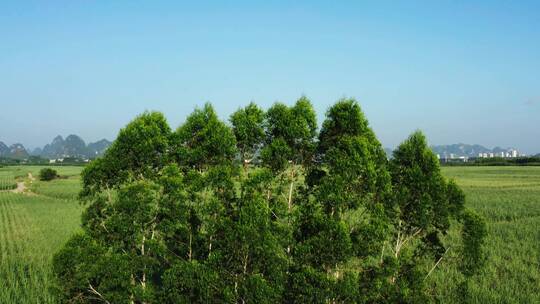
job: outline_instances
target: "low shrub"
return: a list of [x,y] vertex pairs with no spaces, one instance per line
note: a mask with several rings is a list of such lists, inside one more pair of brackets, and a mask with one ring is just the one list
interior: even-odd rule
[[58,177],[57,171],[53,169],[49,168],[44,168],[40,170],[39,177],[41,181],[49,181],[54,179]]

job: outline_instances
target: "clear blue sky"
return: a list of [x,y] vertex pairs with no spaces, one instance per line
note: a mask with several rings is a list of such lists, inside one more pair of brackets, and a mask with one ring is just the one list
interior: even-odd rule
[[88,141],[115,137],[119,129],[145,109],[163,111],[175,129],[196,106],[210,100],[224,120],[235,109],[253,100],[266,108],[276,101],[291,103],[304,93],[312,100],[321,120],[328,106],[341,97],[356,97],[383,144],[392,148],[417,128],[423,130],[432,144],[477,143],[489,146],[516,147],[527,153],[540,152],[540,1],[445,1],[405,2],[315,1],[296,2],[260,1],[190,3],[151,1],[1,1],[0,6],[0,140],[8,144],[19,142],[31,147],[42,146],[57,135],[78,134]]

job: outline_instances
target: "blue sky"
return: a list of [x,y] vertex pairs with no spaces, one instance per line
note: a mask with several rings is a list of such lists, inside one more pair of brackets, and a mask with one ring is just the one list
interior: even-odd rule
[[489,146],[515,147],[527,153],[540,153],[540,2],[514,1],[427,1],[423,2],[299,1],[242,1],[183,3],[179,1],[25,1],[1,2],[0,7],[0,140],[9,144],[20,142],[31,147],[42,146],[55,136],[76,133],[89,142],[104,138],[113,139],[120,128],[145,109],[163,111],[175,129],[196,106],[211,101],[224,120],[238,107],[254,101],[266,108],[276,101],[292,103],[304,93],[311,99],[322,121],[326,109],[340,97],[356,97],[384,146],[394,147],[415,129],[423,130],[432,144],[477,143]]

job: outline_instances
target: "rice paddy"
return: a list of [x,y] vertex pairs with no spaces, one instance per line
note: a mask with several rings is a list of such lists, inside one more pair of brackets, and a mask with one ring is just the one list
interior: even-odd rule
[[[75,193],[79,190],[78,175],[80,167],[57,168],[59,174],[67,175],[77,173],[68,184],[62,179],[53,181],[46,185],[38,180],[32,181],[31,189],[49,189],[41,192],[23,194],[7,192],[0,192],[0,303],[57,303],[49,291],[52,281],[50,265],[52,256],[79,226],[82,207],[68,193]],[[30,171],[36,177],[40,168],[34,167],[8,167],[1,169],[7,173],[11,169],[12,175],[4,174],[13,178],[20,174],[19,180],[25,179],[27,184],[31,182],[28,178],[24,178]]]

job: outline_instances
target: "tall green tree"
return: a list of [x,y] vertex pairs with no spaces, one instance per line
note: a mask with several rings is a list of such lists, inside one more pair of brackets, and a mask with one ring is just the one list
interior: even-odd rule
[[271,201],[266,194],[266,190],[270,185],[269,175],[264,172],[251,173],[249,178],[241,181],[241,191],[237,195],[235,205],[229,207],[229,216],[223,217],[219,220],[214,264],[217,269],[222,269],[222,279],[227,282],[233,292],[235,303],[276,303],[282,301],[282,294],[285,288],[287,264],[283,227],[275,218],[272,212]]
[[311,102],[304,96],[298,99],[293,107],[289,107],[281,103],[274,104],[266,113],[265,127],[266,137],[266,142],[264,147],[261,152],[262,156],[263,164],[268,167],[276,174],[288,173],[285,179],[281,178],[282,181],[287,181],[289,185],[288,189],[287,202],[289,213],[293,210],[293,194],[295,187],[295,182],[299,176],[299,170],[303,167],[308,167],[312,162],[313,154],[315,147],[315,141],[317,126],[316,115]]
[[317,128],[316,115],[311,102],[304,96],[297,100],[293,107],[289,107],[281,103],[277,103],[267,110],[265,123],[266,137],[266,144],[262,152],[263,162],[269,167],[276,171],[284,170],[288,165],[289,162],[293,164],[306,164],[310,162],[314,148],[314,142],[316,135]]
[[382,146],[376,137],[356,100],[352,99],[341,99],[332,106],[328,111],[319,136],[318,157],[321,161],[322,169],[324,173],[314,188],[315,194],[328,215],[348,221],[351,233],[351,238],[356,249],[356,256],[366,256],[379,252],[387,236],[389,218],[393,215],[395,208],[394,203],[391,199],[391,182],[386,155]]
[[170,144],[171,130],[163,114],[156,112],[145,112],[137,117],[121,130],[112,145],[108,148],[103,157],[97,159],[89,164],[82,172],[83,188],[82,195],[87,196],[105,189],[112,189],[131,179],[138,179],[151,177],[156,175],[170,160]]
[[[363,273],[350,266],[359,261],[370,262],[372,257],[379,256],[385,240],[389,238],[389,220],[385,208],[392,208],[391,203],[387,202],[390,190],[390,176],[387,169],[387,162],[380,144],[374,135],[356,101],[351,99],[339,101],[328,110],[319,138],[318,154],[319,166],[311,168],[307,178],[307,192],[299,201],[299,215],[295,229],[295,244],[293,250],[294,261],[298,263],[291,276],[292,295],[295,303],[307,300],[323,303],[328,302],[358,302],[358,277],[364,277]],[[306,291],[318,290],[317,299],[312,299]]]
[[233,161],[237,153],[236,146],[236,140],[231,128],[221,121],[220,121],[211,104],[207,102],[202,109],[197,108],[175,132],[173,142],[173,149],[178,163],[182,166],[191,169],[205,170],[211,166]]
[[264,112],[255,103],[251,102],[248,106],[239,109],[231,115],[230,120],[236,140],[238,150],[241,156],[243,165],[246,165],[251,162],[255,154],[261,147],[263,143],[265,134],[263,125],[264,119]]
[[[463,241],[465,245],[463,250],[456,249],[462,256],[461,261],[467,265],[467,274],[475,272],[479,267],[474,267],[475,264],[481,265],[483,255],[482,250],[485,234],[485,224],[482,219],[472,212],[465,209],[465,197],[463,193],[455,183],[446,179],[442,174],[437,158],[428,146],[426,138],[421,132],[416,131],[394,151],[394,157],[390,162],[390,169],[395,197],[399,208],[398,215],[394,220],[395,229],[391,249],[397,265],[391,280],[396,284],[401,284],[417,292],[421,291],[426,278],[431,274],[451,249],[450,245],[445,245],[441,237],[447,234],[452,222],[462,222],[464,226]],[[422,270],[423,264],[432,265],[429,271]],[[407,290],[403,287],[400,291]]]
[[294,192],[298,185],[297,181],[306,168],[312,164],[315,147],[315,140],[317,128],[316,115],[312,105],[308,98],[302,95],[291,108],[281,103],[276,103],[266,111],[265,125],[266,141],[261,153],[263,165],[271,170],[276,177],[276,185],[270,193],[274,193],[274,212],[281,221],[288,231],[288,239],[287,252],[290,259],[292,236],[292,225],[294,214]]
[[[151,303],[156,301],[158,294],[160,277],[163,271],[161,263],[168,256],[165,237],[166,228],[161,226],[171,224],[163,219],[161,206],[166,200],[163,195],[163,188],[158,183],[147,180],[139,180],[119,186],[117,193],[110,200],[98,196],[86,211],[83,217],[83,235],[74,237],[54,258],[53,265],[56,274],[66,286],[72,286],[68,290],[64,287],[62,300],[66,302],[84,303],[103,302],[127,303],[131,302],[142,303]],[[182,224],[182,218],[177,218],[174,225]]]

